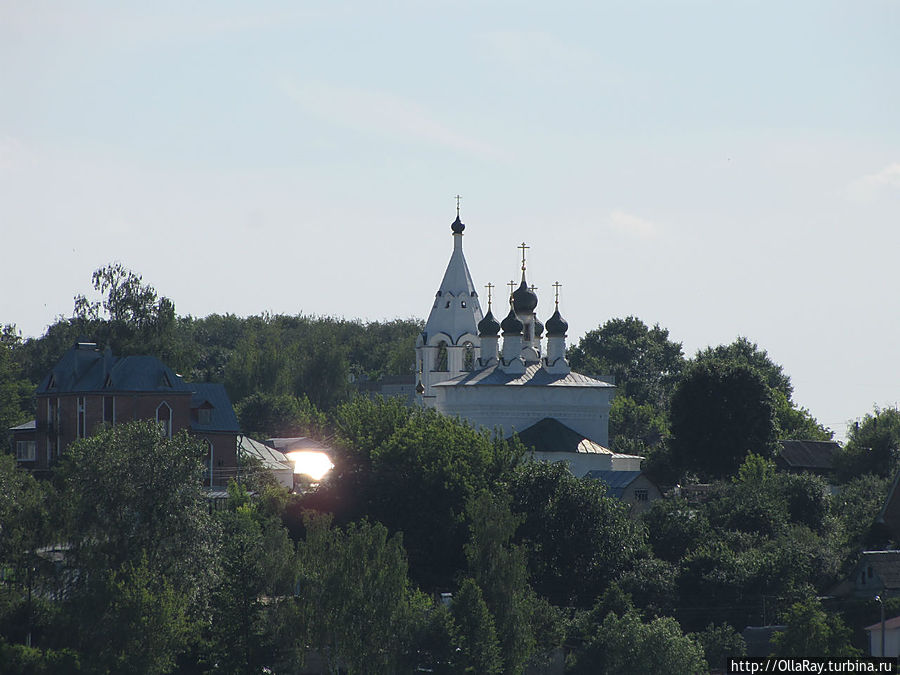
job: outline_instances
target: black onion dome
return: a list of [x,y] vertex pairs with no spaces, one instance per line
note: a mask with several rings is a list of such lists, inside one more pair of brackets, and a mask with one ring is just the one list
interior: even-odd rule
[[502,321],[501,326],[504,336],[521,334],[524,328],[524,324],[520,321],[516,315],[515,310],[511,307],[509,313],[506,318]]
[[530,313],[534,311],[538,303],[538,299],[535,293],[529,289],[523,274],[523,279],[518,289],[515,290],[512,295],[513,299],[513,307],[517,313]]
[[462,234],[465,228],[465,224],[461,222],[458,213],[455,221],[451,225],[452,232],[455,234]]
[[477,326],[480,337],[491,336],[497,336],[501,330],[501,326],[494,317],[490,308],[488,312],[478,324]]
[[568,324],[561,316],[557,307],[554,313],[546,324],[547,333],[548,337],[564,337],[568,328]]
[[534,320],[534,334],[535,338],[540,338],[544,331],[544,325],[535,315]]

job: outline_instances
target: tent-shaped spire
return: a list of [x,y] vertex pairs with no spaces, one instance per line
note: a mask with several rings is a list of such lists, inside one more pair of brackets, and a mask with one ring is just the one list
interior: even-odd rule
[[425,326],[426,340],[435,334],[443,333],[450,337],[452,343],[456,344],[460,337],[467,334],[478,336],[477,326],[483,317],[478,298],[463,252],[462,243],[463,232],[465,225],[461,222],[457,212],[457,218],[451,226],[454,245],[451,257],[436,295],[434,304]]

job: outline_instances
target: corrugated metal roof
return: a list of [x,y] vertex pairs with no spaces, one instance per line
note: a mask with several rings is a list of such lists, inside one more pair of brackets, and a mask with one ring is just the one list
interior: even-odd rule
[[524,374],[519,375],[506,373],[497,365],[477,371],[466,374],[432,385],[436,387],[448,386],[552,386],[571,387],[616,388],[612,384],[574,372],[565,374],[559,373],[549,373],[539,364],[533,364],[526,367]]
[[311,437],[292,437],[290,438],[272,438],[266,439],[266,443],[272,446],[283,453],[306,450],[317,451],[326,451],[329,449]]
[[237,440],[237,450],[239,455],[256,457],[267,469],[274,470],[288,470],[293,471],[294,465],[283,453],[276,449],[246,436],[240,435]]

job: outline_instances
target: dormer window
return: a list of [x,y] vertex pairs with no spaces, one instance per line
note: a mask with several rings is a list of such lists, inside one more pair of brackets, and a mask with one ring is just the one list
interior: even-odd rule
[[210,425],[212,422],[212,408],[201,408],[197,410],[198,419],[198,423],[202,425]]
[[170,379],[165,371],[162,371],[160,378],[160,387],[171,388],[172,386]]

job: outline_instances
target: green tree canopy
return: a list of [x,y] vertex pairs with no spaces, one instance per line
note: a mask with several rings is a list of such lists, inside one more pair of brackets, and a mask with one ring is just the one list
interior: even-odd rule
[[587,333],[576,345],[570,348],[567,355],[573,369],[589,375],[613,375],[620,392],[632,399],[639,405],[649,404],[660,410],[665,409],[668,398],[680,374],[684,362],[681,344],[670,340],[668,331],[657,324],[651,328],[634,316],[611,319],[596,329]]
[[673,394],[671,406],[671,449],[675,464],[683,470],[695,472],[705,478],[725,477],[734,474],[747,455],[752,452],[768,458],[774,457],[776,450],[775,410],[770,389],[760,375],[746,366],[713,360],[696,363],[685,374]]
[[900,408],[875,408],[874,412],[865,415],[862,421],[851,427],[848,432],[848,440],[842,451],[836,458],[835,463],[839,478],[844,481],[866,474],[873,474],[880,477],[891,477],[897,471],[900,454]]
[[593,479],[573,477],[565,463],[527,462],[516,468],[509,480],[508,488],[512,498],[511,508],[525,519],[516,536],[528,553],[529,572],[536,591],[556,605],[589,607],[611,580],[647,552],[645,535],[642,528],[629,518],[627,504],[607,495],[604,484]]

